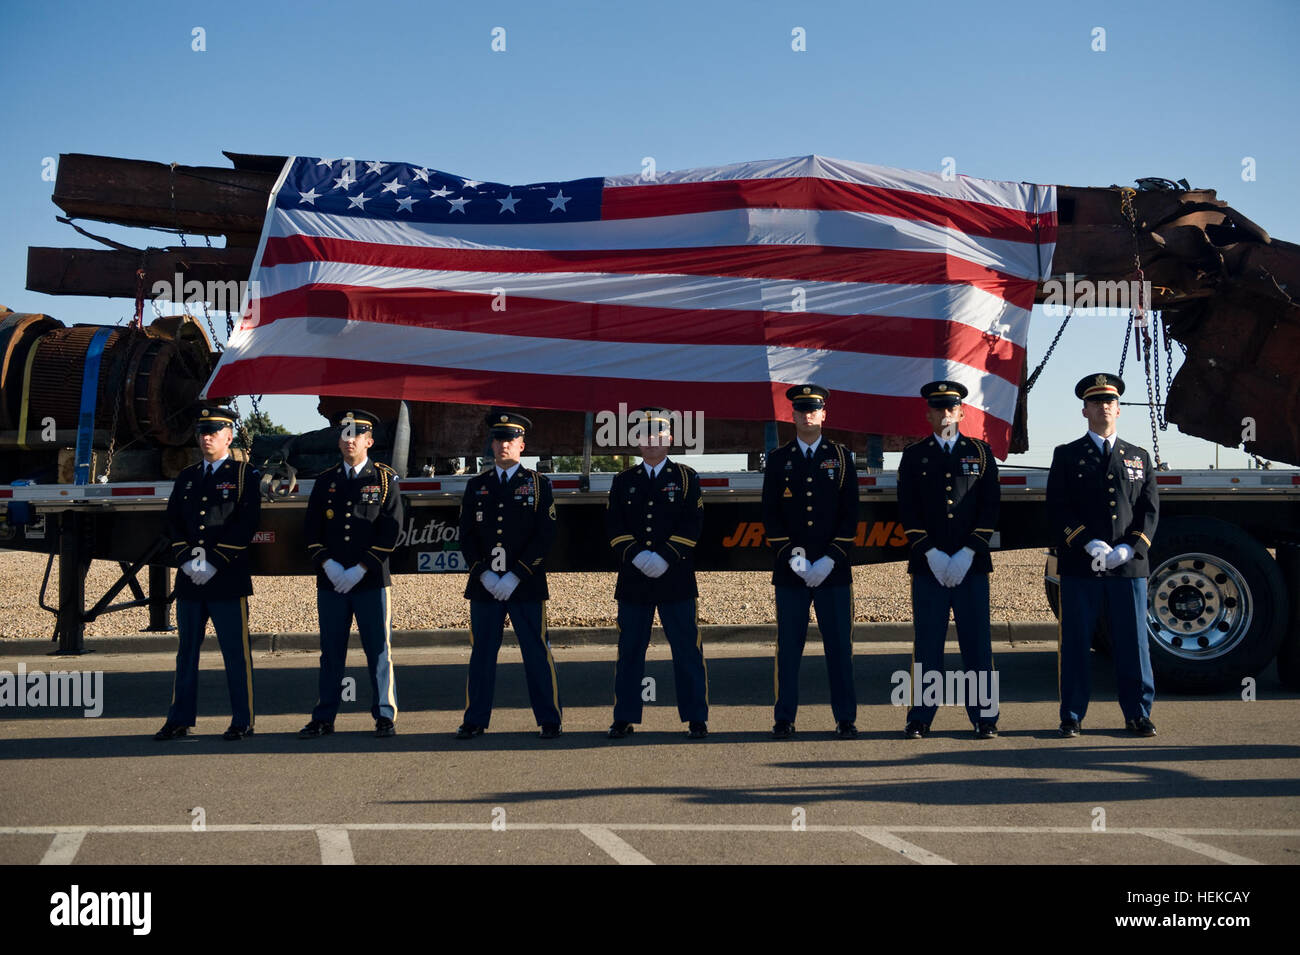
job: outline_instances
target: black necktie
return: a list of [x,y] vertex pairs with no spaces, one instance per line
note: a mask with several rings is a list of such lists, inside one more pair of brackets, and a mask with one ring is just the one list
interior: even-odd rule
[[807,447],[806,458],[810,463],[813,459],[813,451],[812,447]]
[[1103,453],[1105,457],[1109,457],[1111,453],[1112,446],[1110,441],[1107,439],[1103,439]]

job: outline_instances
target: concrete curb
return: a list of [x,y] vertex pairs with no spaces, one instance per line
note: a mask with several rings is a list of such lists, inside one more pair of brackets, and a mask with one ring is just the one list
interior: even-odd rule
[[[169,633],[86,638],[86,650],[104,653],[176,652],[176,634]],[[398,649],[439,647],[468,648],[470,644],[468,629],[394,631],[391,644]],[[704,643],[776,643],[776,625],[704,625],[700,627]],[[1004,621],[992,622],[992,642],[1014,644],[1032,641],[1057,641],[1057,623]],[[319,651],[319,635],[315,632],[252,633],[250,640],[252,648],[259,651]],[[912,643],[914,626],[909,622],[855,623],[853,634],[855,643]],[[552,644],[557,646],[616,645],[618,632],[612,627],[588,628],[551,628],[549,634]],[[50,653],[54,647],[53,641],[14,638],[0,641],[0,656],[37,656]],[[655,627],[651,639],[664,642],[662,628]],[[955,627],[950,626],[947,640],[956,642]],[[816,640],[815,628],[810,625],[810,640]]]

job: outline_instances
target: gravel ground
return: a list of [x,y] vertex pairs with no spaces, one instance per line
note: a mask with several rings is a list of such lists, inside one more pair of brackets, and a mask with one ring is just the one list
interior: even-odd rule
[[[775,607],[768,572],[712,572],[699,574],[699,619],[702,624],[754,625],[775,623]],[[468,627],[468,604],[462,596],[464,578],[406,575],[394,577],[392,625],[396,630],[421,630]],[[46,556],[0,550],[0,638],[29,637],[49,638],[53,630],[53,616],[39,608],[38,597]],[[991,615],[994,621],[1049,622],[1054,619],[1045,601],[1042,582],[1043,555],[1040,549],[995,553],[991,592]],[[551,574],[548,620],[554,627],[610,627],[615,623],[614,575],[605,573]],[[251,631],[261,633],[316,631],[317,626],[313,579],[308,577],[254,578],[255,595],[250,602]],[[859,622],[900,622],[910,620],[909,582],[904,563],[854,567],[855,620]],[[86,625],[87,636],[113,636],[137,633],[147,624],[147,612],[141,608],[108,614]],[[116,563],[95,561],[87,578],[87,607],[113,584],[119,572]],[[46,593],[49,603],[57,600],[57,561]]]

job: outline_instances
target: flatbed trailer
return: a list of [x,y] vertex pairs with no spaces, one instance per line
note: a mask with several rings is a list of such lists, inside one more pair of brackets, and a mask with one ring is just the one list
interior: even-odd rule
[[[1249,470],[1159,471],[1161,515],[1150,563],[1148,626],[1158,685],[1171,690],[1208,692],[1238,686],[1277,658],[1284,680],[1295,682],[1300,610],[1300,471]],[[0,548],[49,554],[39,605],[55,615],[54,637],[60,653],[84,650],[84,624],[106,612],[140,606],[150,607],[150,629],[168,629],[171,588],[165,509],[173,482],[0,487]],[[699,571],[770,571],[771,557],[762,529],[760,472],[700,472],[705,518],[695,557]],[[395,574],[458,574],[466,571],[458,540],[459,506],[469,475],[403,478],[404,526],[390,565]],[[612,474],[551,473],[559,520],[557,539],[546,566],[551,573],[615,570],[604,528],[604,511]],[[302,535],[304,511],[313,483],[266,480],[261,522],[249,554],[254,575],[305,575],[313,573]],[[1001,469],[1002,505],[994,550],[1045,549],[1045,597],[1055,613],[1057,585],[1046,506],[1046,470]],[[877,564],[907,559],[907,543],[898,514],[895,472],[859,475],[860,516],[852,556],[854,564]],[[123,575],[86,610],[85,575],[91,560],[118,561]],[[45,601],[50,571],[56,557],[60,567],[58,604]],[[131,600],[112,602],[123,589],[130,589]],[[1108,635],[1101,629],[1095,643],[1105,649]],[[137,580],[147,570],[148,594]]]

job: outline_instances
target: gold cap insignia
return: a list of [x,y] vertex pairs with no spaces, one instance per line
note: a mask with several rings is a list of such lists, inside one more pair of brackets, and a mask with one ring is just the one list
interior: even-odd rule
[[207,417],[210,415],[210,411],[207,409],[203,409],[201,413],[202,417]]
[[502,423],[508,423],[508,415],[501,415],[498,420]]
[[1107,376],[1104,374],[1097,374],[1094,380],[1095,384],[1099,386],[1104,386],[1108,384]]
[[802,389],[802,393],[806,395],[807,394],[811,393],[811,388],[805,385]]

